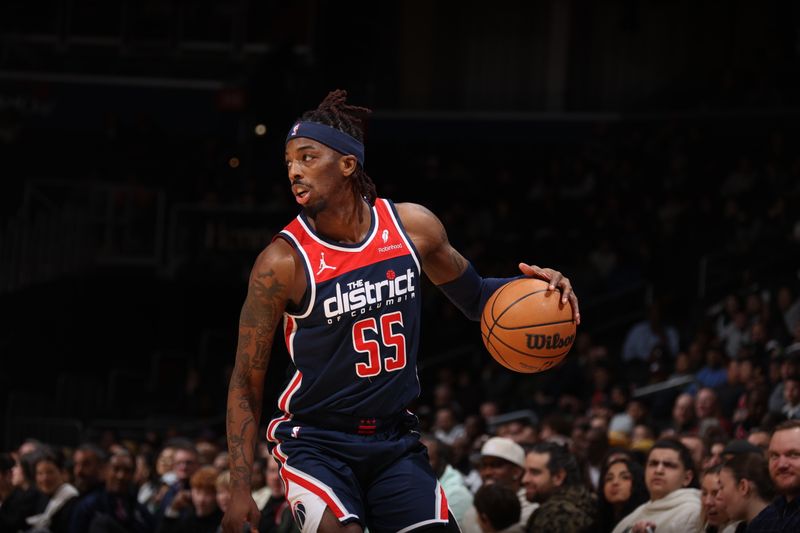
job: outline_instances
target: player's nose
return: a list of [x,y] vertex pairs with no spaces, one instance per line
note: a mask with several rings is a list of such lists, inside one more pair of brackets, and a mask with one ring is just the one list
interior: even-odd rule
[[287,167],[288,176],[291,182],[295,180],[302,177],[301,168],[297,161],[290,161]]

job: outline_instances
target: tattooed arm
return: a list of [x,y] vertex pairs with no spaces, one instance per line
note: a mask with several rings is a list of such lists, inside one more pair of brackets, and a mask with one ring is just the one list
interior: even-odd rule
[[295,269],[294,255],[285,241],[278,239],[269,246],[259,255],[250,274],[247,295],[240,314],[238,341],[235,364],[229,387],[227,402],[227,434],[232,495],[230,506],[223,520],[223,532],[228,533],[241,533],[245,521],[250,523],[251,531],[256,532],[259,520],[259,511],[251,496],[250,483],[261,412],[264,379],[270,356],[273,339],[282,317],[286,304],[294,289]]

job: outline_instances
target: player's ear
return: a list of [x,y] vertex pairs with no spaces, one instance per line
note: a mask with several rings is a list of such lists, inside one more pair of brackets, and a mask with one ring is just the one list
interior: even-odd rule
[[344,176],[348,177],[354,173],[357,167],[357,158],[352,155],[345,155],[340,158],[339,162],[340,170]]

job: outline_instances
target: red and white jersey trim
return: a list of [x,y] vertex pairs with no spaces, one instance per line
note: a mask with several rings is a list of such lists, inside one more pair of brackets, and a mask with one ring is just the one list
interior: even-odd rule
[[[315,241],[324,247],[333,250],[345,252],[360,252],[370,245],[373,239],[377,233],[379,228],[379,224],[374,224],[372,231],[360,246],[356,247],[348,247],[338,246],[320,239],[315,233],[299,215],[297,219],[308,235]],[[371,208],[373,220],[378,220],[378,215],[376,207],[374,206]],[[376,201],[386,201],[380,199]]]
[[316,478],[289,465],[288,458],[283,452],[280,444],[273,449],[273,454],[281,466],[280,474],[285,486],[287,498],[290,502],[301,492],[309,491],[321,499],[341,522],[350,518],[358,518],[358,515],[349,512],[331,488]]
[[309,282],[310,296],[307,308],[301,314],[296,314],[284,313],[297,318],[305,318],[310,315],[313,308],[316,297],[316,282],[311,264],[306,251],[295,235],[288,231],[283,230],[280,234],[292,240],[295,244],[295,248],[300,253],[305,265],[305,269],[309,276]]

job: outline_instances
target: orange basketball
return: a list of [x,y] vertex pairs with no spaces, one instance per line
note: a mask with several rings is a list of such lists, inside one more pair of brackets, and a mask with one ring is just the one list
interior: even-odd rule
[[548,282],[533,278],[523,278],[508,282],[492,294],[484,307],[481,319],[481,331],[484,344],[494,359],[507,368],[522,373],[537,373],[557,366],[569,351],[575,340],[576,328],[570,303],[562,304],[560,290],[548,291]]

